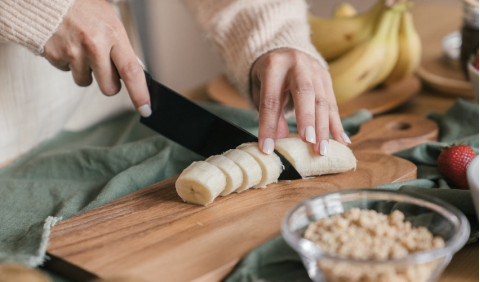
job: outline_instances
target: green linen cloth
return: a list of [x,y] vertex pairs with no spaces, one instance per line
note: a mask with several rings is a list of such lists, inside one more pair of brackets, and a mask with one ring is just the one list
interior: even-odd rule
[[[51,227],[57,222],[101,205],[132,192],[155,183],[179,173],[194,160],[204,159],[198,155],[161,136],[139,123],[139,116],[135,113],[128,113],[80,132],[72,132],[64,131],[17,160],[12,164],[0,170],[0,262],[14,262],[34,266],[40,265],[45,258],[45,252]],[[255,134],[258,130],[258,116],[252,111],[241,110],[208,103],[202,106]],[[369,112],[360,112],[344,121],[346,129],[355,131],[359,124],[371,118]],[[289,126],[292,133],[296,131],[296,124],[290,121]]]
[[[432,113],[427,116],[439,125],[439,135],[438,142],[432,142],[424,144],[394,154],[409,160],[417,165],[418,173],[416,180],[383,185],[375,188],[390,189],[398,189],[402,191],[418,193],[427,196],[433,196],[441,199],[455,206],[465,214],[469,220],[471,227],[471,233],[468,243],[478,242],[478,220],[470,191],[456,189],[452,189],[439,173],[436,161],[441,151],[445,146],[462,143],[471,146],[478,155],[479,131],[479,109],[478,104],[474,104],[465,100],[460,99],[444,114]],[[278,236],[255,249],[246,256],[225,280],[229,282],[246,281],[311,281],[297,253],[289,247],[282,237]]]

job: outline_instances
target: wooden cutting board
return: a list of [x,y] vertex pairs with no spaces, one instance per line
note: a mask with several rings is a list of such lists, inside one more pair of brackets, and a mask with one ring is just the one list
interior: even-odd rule
[[357,135],[353,136],[352,149],[359,162],[356,171],[301,180],[285,181],[270,185],[265,189],[250,190],[218,198],[207,207],[186,204],[177,196],[174,186],[175,176],[82,214],[59,223],[53,228],[48,249],[49,254],[63,260],[63,264],[50,263],[49,267],[73,279],[82,280],[72,269],[72,265],[104,278],[121,275],[131,275],[150,281],[187,281],[196,279],[200,281],[217,281],[229,273],[238,261],[255,247],[280,234],[281,221],[288,210],[303,200],[324,193],[344,189],[367,188],[383,184],[408,180],[416,178],[416,166],[409,161],[389,155],[389,153],[437,139],[437,125],[426,118],[410,115],[390,115],[377,118],[364,124]]

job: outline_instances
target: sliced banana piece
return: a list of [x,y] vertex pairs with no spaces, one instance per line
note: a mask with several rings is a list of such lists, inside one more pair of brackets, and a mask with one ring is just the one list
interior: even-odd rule
[[179,196],[186,202],[201,205],[207,205],[213,201],[225,188],[226,184],[226,176],[219,168],[212,164],[205,161],[197,161],[199,162],[194,162],[181,173],[175,183],[176,190]]
[[316,176],[328,174],[344,172],[356,168],[357,161],[351,149],[344,145],[332,139],[329,140],[327,149],[328,153],[326,156],[322,156],[315,153],[312,144],[308,144],[298,137],[290,137],[276,140],[276,144],[275,148],[293,165],[303,178],[310,176]]
[[225,174],[226,178],[226,185],[224,189],[220,194],[221,196],[225,196],[238,189],[242,185],[243,181],[243,174],[241,168],[234,162],[230,159],[224,156],[220,155],[214,155],[205,160],[208,162],[218,167]]
[[260,151],[256,142],[249,143],[245,143],[238,146],[237,149],[244,151],[251,155],[257,162],[260,166],[262,171],[262,176],[261,181],[256,185],[252,188],[265,188],[269,184],[278,182],[278,179],[283,169],[283,165],[279,157],[275,154],[270,154],[268,155]]
[[243,176],[243,180],[242,185],[235,192],[241,192],[246,190],[254,186],[259,184],[262,179],[262,170],[260,166],[254,158],[248,153],[244,151],[237,149],[232,149],[227,151],[222,155],[230,159],[234,162],[241,168]]

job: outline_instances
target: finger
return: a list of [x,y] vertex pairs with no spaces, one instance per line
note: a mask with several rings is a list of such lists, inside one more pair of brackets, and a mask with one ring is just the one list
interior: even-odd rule
[[329,109],[328,100],[325,95],[324,88],[320,80],[315,80],[315,90],[316,94],[315,103],[315,129],[317,138],[317,142],[315,146],[315,153],[322,155],[328,155],[329,125]]
[[72,75],[76,84],[80,86],[88,86],[92,83],[93,79],[92,80],[91,70],[86,60],[81,57],[78,58],[78,59],[68,65],[72,73]]
[[329,121],[330,123],[329,128],[333,138],[334,139],[346,145],[351,143],[351,141],[344,131],[343,125],[342,125],[336,100],[334,92],[330,75],[329,74],[322,77],[323,84],[326,96],[329,101]]
[[302,71],[296,69],[291,74],[289,79],[290,90],[294,103],[298,132],[304,141],[314,144],[316,143],[315,128],[314,129],[315,121],[315,91],[311,79]]
[[274,143],[273,141],[277,134],[277,129],[279,118],[282,113],[282,104],[283,106],[282,98],[284,75],[272,70],[260,81],[262,81],[260,89],[259,116],[259,145],[262,151],[267,154],[272,154],[274,147]]
[[54,62],[49,60],[49,61],[52,65],[58,69],[59,69],[63,71],[69,71],[71,70],[69,64],[65,62]]
[[[55,67],[63,71],[70,71],[70,68],[68,62],[61,57],[59,50],[58,52],[57,48],[51,47],[52,43],[50,43],[45,46],[45,50],[43,54],[42,54],[47,60],[51,64]],[[49,46],[48,50],[47,46]]]
[[124,82],[133,103],[137,110],[143,117],[147,117],[151,115],[151,110],[149,94],[143,69],[138,61],[136,56],[127,40],[126,41],[128,43],[113,45],[111,52],[111,57],[120,77]]
[[277,130],[276,139],[284,138],[288,137],[289,133],[289,130],[287,122],[283,113],[279,117],[277,126]]
[[102,93],[108,96],[114,95],[118,93],[121,89],[121,85],[117,71],[111,60],[109,54],[95,59],[92,63],[93,73]]

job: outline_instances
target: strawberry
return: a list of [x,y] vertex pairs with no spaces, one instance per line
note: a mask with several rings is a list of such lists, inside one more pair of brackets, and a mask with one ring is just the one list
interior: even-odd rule
[[455,145],[445,148],[440,154],[437,161],[439,171],[446,180],[451,184],[456,187],[463,189],[468,189],[468,185],[466,173],[468,165],[476,155],[474,151],[471,147],[467,145],[462,144],[460,145]]

